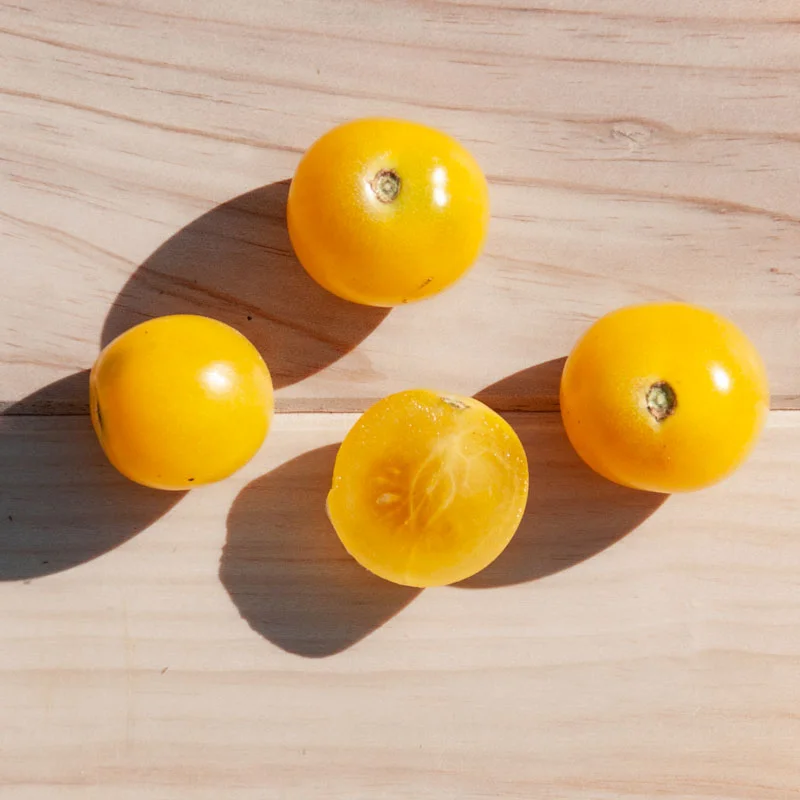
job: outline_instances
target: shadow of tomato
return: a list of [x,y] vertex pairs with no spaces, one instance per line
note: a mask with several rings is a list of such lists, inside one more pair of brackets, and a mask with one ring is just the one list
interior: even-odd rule
[[223,321],[246,335],[260,351],[271,371],[276,390],[302,380],[329,366],[354,348],[384,319],[390,309],[369,307],[346,302],[323,289],[310,278],[294,256],[285,221],[289,181],[285,180],[260,187],[215,207],[172,236],[137,268],[119,293],[104,323],[101,344],[105,345],[127,329],[151,317],[180,313],[205,315]]
[[97,440],[88,415],[88,371],[83,371],[44,387],[8,408],[0,418],[0,581],[27,580],[63,571],[87,562],[116,548],[160,518],[180,500],[184,493],[159,491],[141,486],[126,479],[109,464]]
[[307,452],[247,485],[238,496],[228,516],[228,533],[220,564],[220,579],[242,616],[254,630],[284,650],[306,657],[324,657],[343,651],[389,620],[418,594],[419,590],[386,582],[361,567],[344,549],[326,515],[326,501],[338,444]]
[[[591,470],[577,455],[569,442],[559,413],[527,413],[508,416],[526,450],[530,474],[530,494],[524,517],[516,534],[504,552],[481,572],[457,585],[463,588],[486,588],[516,584],[539,579],[571,567],[605,550],[635,529],[666,501],[668,495],[637,491],[612,483]],[[557,398],[561,372],[566,359],[557,359],[521,371],[479,392],[476,397],[491,405],[493,398],[502,398],[505,406],[509,398],[520,398],[524,407],[527,398],[546,396]]]

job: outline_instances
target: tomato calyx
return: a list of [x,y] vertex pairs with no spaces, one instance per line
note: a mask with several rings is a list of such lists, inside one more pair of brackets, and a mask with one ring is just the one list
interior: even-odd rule
[[660,423],[665,420],[674,413],[677,408],[677,396],[672,386],[665,381],[658,381],[650,386],[647,391],[645,399],[647,409],[653,419]]
[[393,202],[399,194],[401,189],[402,183],[400,176],[393,170],[380,169],[375,175],[369,184],[379,202],[386,204]]

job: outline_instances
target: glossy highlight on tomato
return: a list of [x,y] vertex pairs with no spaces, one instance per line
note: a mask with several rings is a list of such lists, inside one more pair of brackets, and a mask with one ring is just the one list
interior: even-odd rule
[[704,488],[726,477],[746,459],[763,427],[769,407],[769,391],[765,368],[755,347],[733,323],[706,309],[682,303],[654,303],[619,309],[598,320],[584,335],[566,361],[561,384],[561,412],[568,437],[583,460],[602,476],[626,486],[665,494]]
[[104,348],[90,373],[90,394],[92,422],[101,445],[112,464],[131,480],[157,489],[184,490],[223,479],[239,469],[257,452],[268,432],[273,409],[273,394],[270,374],[259,353],[246,337],[222,322],[196,315],[174,315],[149,320],[123,333]]
[[313,144],[300,161],[290,187],[287,205],[287,222],[291,240],[300,263],[319,284],[344,299],[368,305],[389,307],[433,296],[459,279],[477,259],[486,236],[489,220],[489,202],[487,181],[473,156],[453,138],[437,130],[412,122],[381,118],[355,120],[332,129]]

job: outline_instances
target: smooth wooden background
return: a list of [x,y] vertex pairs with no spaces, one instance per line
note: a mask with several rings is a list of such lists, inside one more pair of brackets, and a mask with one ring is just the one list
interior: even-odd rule
[[[793,0],[539,0],[530,3],[493,0],[234,0],[226,4],[204,0],[0,0],[0,408],[0,658],[0,798],[13,800],[271,798],[542,798],[556,800],[800,799],[800,118],[800,5]],[[752,460],[733,479],[707,492],[666,499],[622,490],[592,475],[569,450],[556,413],[560,360],[592,319],[620,304],[663,297],[704,303],[734,318],[756,342],[768,362],[774,393],[770,427]],[[523,526],[505,556],[465,586],[418,593],[374,580],[345,556],[324,517],[323,500],[336,445],[355,418],[351,413],[392,390],[424,385],[477,394],[507,413],[529,449],[532,498]],[[282,218],[288,181],[303,149],[336,122],[365,115],[400,115],[446,129],[470,146],[490,178],[494,217],[485,255],[460,285],[430,302],[385,313],[339,303],[306,279],[291,253]],[[264,451],[239,476],[185,496],[151,492],[123,481],[104,461],[86,419],[86,371],[102,343],[144,317],[176,311],[211,314],[236,325],[263,349],[277,383],[280,414]]]

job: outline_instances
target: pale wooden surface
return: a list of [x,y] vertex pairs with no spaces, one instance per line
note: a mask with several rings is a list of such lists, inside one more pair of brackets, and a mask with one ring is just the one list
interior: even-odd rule
[[[135,0],[20,0],[0,3],[0,222],[4,284],[0,304],[0,401],[13,402],[92,363],[100,341],[147,314],[191,309],[229,319],[259,343],[277,376],[281,409],[363,408],[368,401],[409,385],[439,385],[468,394],[539,362],[564,356],[591,319],[624,303],[674,297],[707,304],[733,317],[757,343],[769,365],[776,408],[800,407],[800,11],[793,0],[556,1],[518,2],[255,0]],[[352,117],[381,114],[417,119],[452,132],[473,150],[490,179],[494,215],[485,255],[462,285],[428,303],[382,315],[334,302],[306,281],[291,256],[282,222],[285,187],[273,187],[217,210],[238,196],[290,178],[301,152],[331,125]],[[527,406],[554,408],[553,386],[543,383],[527,396]],[[57,397],[64,411],[80,410],[85,394],[70,388]],[[143,264],[132,287],[125,282]]]
[[[492,0],[233,0],[229,5],[209,0],[0,0],[0,407],[13,414],[0,420],[0,798],[15,800],[200,800],[226,798],[650,800],[774,800],[800,797],[800,508],[800,412],[776,410],[756,455],[737,476],[708,492],[669,500],[628,492],[590,475],[569,449],[554,413],[511,415],[530,452],[533,494],[529,512],[509,552],[468,586],[416,593],[374,580],[343,554],[324,517],[323,502],[335,446],[355,418],[348,414],[281,414],[262,454],[235,479],[185,496],[149,492],[124,481],[104,462],[86,420],[86,370],[102,342],[147,315],[189,310],[224,318],[249,335],[269,358],[282,411],[356,411],[391,390],[424,385],[477,394],[501,409],[555,410],[561,358],[593,318],[623,303],[674,297],[707,304],[733,317],[757,343],[769,365],[775,409],[800,409],[800,8],[794,0],[539,0],[535,3]],[[339,120],[378,114],[413,118],[454,133],[473,150],[490,178],[494,217],[485,255],[461,285],[429,302],[384,313],[338,303],[307,281],[291,254],[283,222],[287,182],[304,147]]]
[[[345,556],[322,511],[334,445],[355,419],[350,415],[279,415],[269,445],[241,474],[226,483],[192,492],[146,530],[105,555],[68,571],[51,574],[65,549],[75,557],[113,546],[140,525],[145,492],[121,481],[105,464],[84,418],[3,420],[2,459],[19,465],[3,488],[3,568],[27,571],[28,582],[0,583],[0,709],[0,797],[21,798],[486,798],[780,800],[800,797],[800,613],[797,491],[800,420],[793,412],[773,412],[766,438],[749,464],[729,482],[704,493],[670,498],[660,508],[653,498],[615,487],[590,473],[571,452],[554,414],[513,415],[532,462],[532,501],[526,521],[506,555],[468,588],[454,587],[417,593],[373,579]],[[14,547],[32,535],[44,564],[28,561]],[[116,499],[116,538],[109,540],[104,497]],[[42,508],[58,510],[58,525],[42,520]],[[68,469],[79,456],[85,471],[79,477]]]

